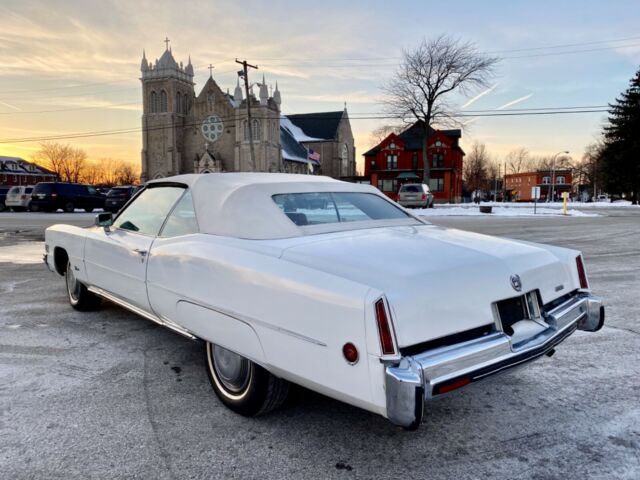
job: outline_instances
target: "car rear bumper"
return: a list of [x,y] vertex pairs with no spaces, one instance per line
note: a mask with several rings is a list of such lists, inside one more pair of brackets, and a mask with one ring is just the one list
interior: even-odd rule
[[544,320],[548,326],[544,331],[517,348],[514,348],[508,335],[502,332],[495,332],[476,339],[453,345],[437,348],[414,355],[402,357],[400,361],[385,368],[387,418],[396,424],[408,428],[416,428],[421,422],[425,401],[458,388],[552,353],[555,346],[562,342],[576,330],[597,331],[604,325],[604,307],[599,297],[586,293],[576,293],[561,304],[544,313]]
[[429,200],[401,200],[398,202],[401,206],[406,207],[425,207],[429,205]]

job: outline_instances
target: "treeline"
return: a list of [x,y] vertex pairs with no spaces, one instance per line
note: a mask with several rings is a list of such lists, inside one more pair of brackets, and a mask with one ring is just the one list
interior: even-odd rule
[[490,154],[485,144],[476,141],[466,155],[463,164],[463,180],[468,191],[481,190],[486,191],[493,190],[495,179],[500,179],[506,174],[513,174],[541,170],[560,170],[570,168],[575,170],[581,168],[582,160],[573,161],[568,155],[531,155],[527,148],[521,147],[510,151],[503,159]]
[[82,183],[107,186],[133,184],[139,183],[140,175],[140,168],[138,164],[110,158],[90,159],[84,150],[67,145],[53,142],[41,143],[40,148],[32,157],[33,162],[57,174],[61,181],[66,182]]

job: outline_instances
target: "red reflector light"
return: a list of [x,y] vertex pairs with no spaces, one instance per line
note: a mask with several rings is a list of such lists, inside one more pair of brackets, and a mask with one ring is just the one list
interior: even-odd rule
[[586,275],[586,273],[582,258],[581,256],[577,256],[576,259],[576,264],[580,283],[580,287],[584,289],[588,289],[589,287]]
[[359,355],[358,356],[358,351],[356,347],[353,343],[349,342],[343,346],[342,352],[345,358],[349,363],[353,364],[357,363]]
[[435,390],[435,394],[443,394],[462,387],[471,383],[471,379],[467,377],[464,377],[449,383],[437,386]]
[[53,198],[57,197],[57,193],[52,193],[51,196]]
[[383,355],[390,355],[395,354],[395,350],[393,340],[385,306],[384,301],[381,299],[375,303],[377,324],[378,328],[382,352]]
[[422,196],[422,200],[426,200],[427,197],[426,194],[423,193]]

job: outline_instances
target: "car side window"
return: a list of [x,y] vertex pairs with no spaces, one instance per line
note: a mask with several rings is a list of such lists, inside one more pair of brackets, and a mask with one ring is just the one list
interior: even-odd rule
[[191,191],[187,191],[176,205],[167,220],[160,234],[161,237],[172,237],[191,234],[198,232],[198,226],[192,200]]
[[120,229],[128,230],[143,234],[156,236],[170,211],[173,206],[184,192],[184,188],[172,186],[159,186],[144,190],[115,220],[113,226]]
[[87,187],[89,194],[93,195],[97,195],[98,194],[97,190],[94,187],[88,186]]

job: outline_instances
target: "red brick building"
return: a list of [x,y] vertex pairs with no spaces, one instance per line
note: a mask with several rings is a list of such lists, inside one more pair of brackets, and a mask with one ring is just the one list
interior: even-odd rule
[[48,170],[33,163],[29,162],[17,157],[0,156],[0,186],[9,186],[34,185],[39,182],[48,182],[57,181],[57,174]]
[[540,200],[545,201],[550,198],[552,181],[555,178],[554,196],[556,200],[562,199],[562,192],[571,192],[572,184],[572,172],[569,168],[553,172],[549,170],[541,170],[533,172],[526,172],[505,175],[505,189],[507,198],[516,201],[533,201],[532,192],[532,187],[540,186]]
[[[422,148],[424,139],[423,122],[417,122],[398,135],[392,133],[376,146],[365,153],[364,178],[395,201],[400,187],[404,183],[422,183],[423,169]],[[462,164],[465,153],[459,146],[461,130],[446,130],[438,131],[430,129],[427,154],[430,165],[430,177],[429,186],[436,202],[460,202],[462,195]]]

